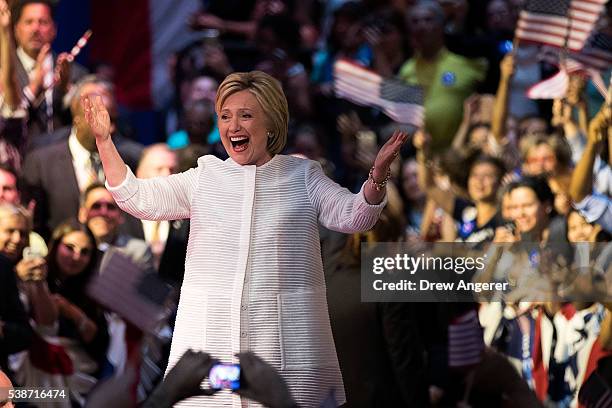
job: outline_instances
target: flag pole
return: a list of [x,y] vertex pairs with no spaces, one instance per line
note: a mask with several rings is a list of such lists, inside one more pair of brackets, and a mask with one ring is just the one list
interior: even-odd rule
[[[71,64],[79,54],[83,48],[87,45],[88,41],[92,34],[92,30],[88,29],[79,39],[70,52],[68,56],[68,60]],[[52,88],[56,86],[59,81],[59,77],[55,74],[53,80],[49,86],[44,89],[45,91]]]

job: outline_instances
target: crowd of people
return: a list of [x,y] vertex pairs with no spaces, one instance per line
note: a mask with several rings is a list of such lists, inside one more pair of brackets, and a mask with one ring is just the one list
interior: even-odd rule
[[[330,319],[348,407],[489,407],[494,406],[543,407],[612,406],[612,274],[610,270],[612,222],[612,108],[582,70],[571,74],[565,96],[552,100],[531,100],[525,90],[559,71],[549,56],[563,51],[514,40],[521,0],[420,0],[304,1],[276,0],[206,1],[187,24],[206,35],[174,55],[169,66],[175,100],[163,111],[165,139],[146,147],[136,141],[117,104],[114,86],[100,64],[89,72],[66,53],[56,55],[50,48],[57,31],[52,2],[45,0],[0,1],[0,370],[0,383],[28,387],[69,387],[71,397],[56,406],[170,406],[184,398],[213,392],[199,386],[216,356],[189,350],[163,380],[184,273],[191,220],[145,221],[123,212],[108,188],[94,134],[81,101],[99,95],[110,118],[110,132],[116,149],[137,178],[146,179],[189,171],[204,154],[227,160],[215,106],[217,88],[232,71],[263,71],[280,81],[290,112],[285,153],[319,163],[326,175],[352,192],[359,192],[379,150],[400,129],[410,135],[392,165],[384,209],[376,227],[364,233],[344,234],[319,227]],[[459,242],[488,253],[498,268],[473,279],[495,281],[504,265],[521,265],[535,272],[508,277],[517,291],[468,303],[363,303],[360,297],[361,244],[380,242]],[[140,333],[130,322],[88,297],[87,286],[104,264],[104,258],[115,252],[125,255],[145,273],[154,273],[175,290],[166,306],[168,316],[155,333]],[[376,108],[353,104],[334,95],[334,62],[346,58],[381,75],[424,87],[424,120],[422,126],[395,123]],[[510,243],[562,247],[570,255],[549,268],[571,269],[578,262],[577,245],[588,242],[595,253],[588,279],[580,277],[553,300],[537,298],[545,289],[531,277],[542,267],[530,254],[525,258],[511,248]],[[239,394],[270,407],[297,406],[292,396],[301,393],[295,382],[285,385],[278,373],[255,354],[240,355],[246,387]],[[595,29],[612,39],[612,8],[609,2]],[[334,406],[332,389],[321,406]]]

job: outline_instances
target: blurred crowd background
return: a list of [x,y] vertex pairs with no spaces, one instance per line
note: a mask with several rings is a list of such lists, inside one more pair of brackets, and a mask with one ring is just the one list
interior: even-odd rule
[[[286,153],[320,162],[328,176],[355,193],[367,178],[378,148],[399,128],[412,135],[393,166],[386,207],[378,225],[368,233],[346,236],[320,228],[330,314],[349,407],[439,406],[444,407],[564,407],[591,406],[612,407],[612,286],[609,239],[612,232],[612,173],[609,162],[612,151],[612,111],[606,98],[612,64],[612,6],[608,2],[588,30],[599,64],[570,69],[569,49],[516,39],[516,29],[525,0],[320,0],[84,1],[0,0],[0,366],[15,385],[34,387],[69,386],[71,401],[57,402],[57,406],[83,406],[103,381],[136,368],[134,397],[144,402],[163,377],[184,264],[190,220],[156,222],[136,220],[121,211],[106,188],[93,134],[85,122],[80,96],[100,94],[111,115],[114,144],[138,177],[166,176],[196,166],[197,158],[208,153],[226,159],[217,126],[214,103],[217,85],[232,71],[262,70],[281,81],[291,113]],[[495,243],[490,254],[496,267],[474,280],[498,280],[497,270],[512,265],[530,273],[504,278],[520,289],[488,301],[458,304],[360,302],[360,243],[391,242],[463,242],[480,251]],[[156,275],[173,293],[163,305],[167,319],[145,334],[118,312],[101,307],[85,290],[110,253],[126,254],[145,274]],[[424,88],[424,123],[395,123],[378,108],[353,104],[334,93],[334,63],[347,59],[381,76]],[[551,301],[529,301],[550,288],[532,277],[547,269],[547,277],[579,267],[582,274]],[[511,243],[565,246],[564,257],[545,264],[539,257],[512,250]],[[562,82],[545,86],[540,100],[528,97],[534,85],[561,73]],[[526,0],[552,15],[570,2]],[[94,33],[77,57],[71,49],[88,28]],[[582,8],[603,3],[584,0]]]

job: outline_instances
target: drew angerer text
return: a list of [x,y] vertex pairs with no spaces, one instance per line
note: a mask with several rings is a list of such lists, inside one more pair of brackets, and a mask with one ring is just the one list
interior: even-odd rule
[[382,280],[375,280],[373,283],[374,290],[379,291],[447,291],[460,290],[477,292],[488,291],[508,291],[508,282],[469,282],[461,280],[457,282],[431,282],[425,279],[420,279],[418,283],[414,281],[402,280],[395,282],[385,282]]

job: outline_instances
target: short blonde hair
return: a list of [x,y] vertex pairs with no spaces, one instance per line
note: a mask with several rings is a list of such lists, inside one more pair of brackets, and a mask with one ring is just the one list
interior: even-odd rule
[[247,90],[253,94],[266,115],[268,123],[268,130],[271,134],[268,140],[267,149],[269,153],[273,155],[281,152],[285,146],[287,138],[289,115],[287,100],[283,92],[281,84],[273,77],[261,71],[233,73],[227,76],[218,88],[215,103],[215,109],[218,115],[228,97],[240,91]]
[[31,231],[32,229],[32,219],[30,214],[27,209],[21,206],[22,205],[17,205],[5,202],[0,204],[0,220],[15,216],[20,217],[25,220],[28,230]]

